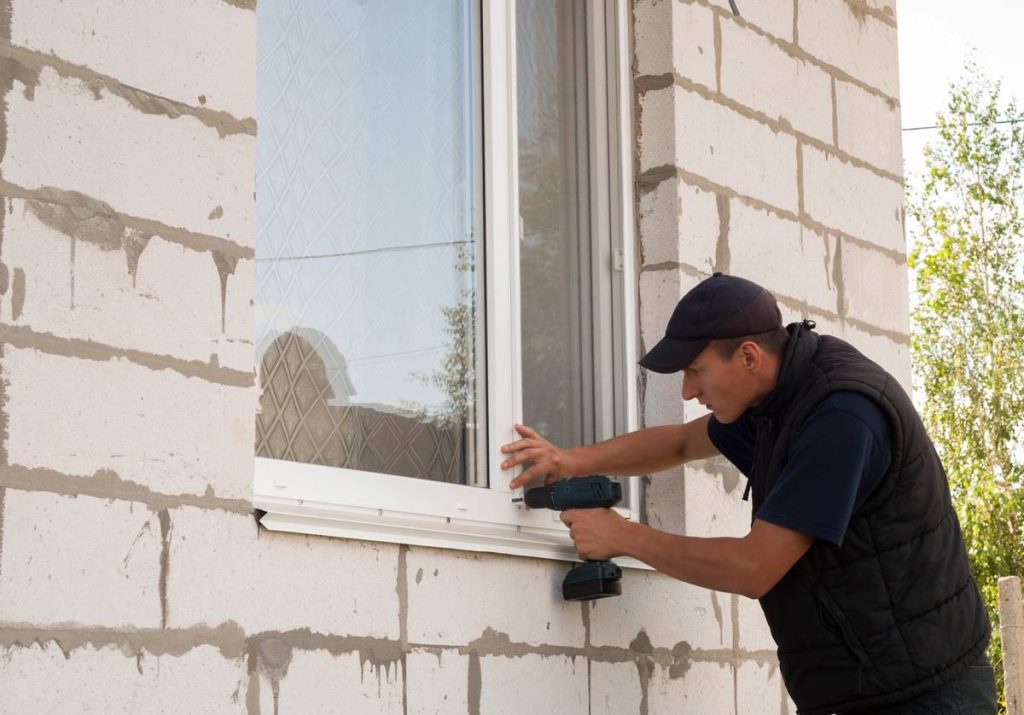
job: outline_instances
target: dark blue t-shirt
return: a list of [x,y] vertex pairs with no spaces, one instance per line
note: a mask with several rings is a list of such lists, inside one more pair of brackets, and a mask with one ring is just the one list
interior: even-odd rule
[[[840,391],[829,396],[811,412],[794,444],[786,465],[755,516],[759,519],[822,539],[837,547],[841,546],[851,516],[864,502],[888,471],[891,459],[890,427],[880,408],[866,396],[850,391]],[[734,423],[724,424],[712,417],[708,426],[709,437],[717,449],[745,475],[750,476],[754,458],[755,425],[748,411]]]

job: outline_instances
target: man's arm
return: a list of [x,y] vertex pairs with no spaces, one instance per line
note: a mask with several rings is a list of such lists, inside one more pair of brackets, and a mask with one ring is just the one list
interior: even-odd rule
[[533,461],[533,465],[509,484],[514,489],[543,477],[549,482],[565,477],[597,473],[624,476],[655,473],[692,460],[707,458],[718,454],[708,435],[709,414],[696,420],[678,425],[668,425],[643,429],[591,445],[562,449],[553,445],[529,427],[516,424],[516,429],[523,438],[502,447],[502,453],[512,455],[501,464],[501,469],[508,469],[527,461]]
[[749,533],[741,538],[722,537],[710,538],[680,536],[628,521],[611,510],[603,509],[563,511],[562,521],[567,524],[580,557],[589,560],[601,560],[623,555],[635,558],[674,578],[709,589],[740,594],[752,598],[759,598],[772,589],[814,543],[814,537],[764,521],[756,519]]

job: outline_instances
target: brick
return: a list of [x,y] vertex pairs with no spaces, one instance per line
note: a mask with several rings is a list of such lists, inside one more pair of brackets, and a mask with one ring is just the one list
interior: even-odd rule
[[84,5],[46,0],[13,0],[11,22],[12,44],[57,56],[66,61],[112,76],[129,86],[193,106],[202,106],[227,111],[239,118],[255,116],[255,111],[256,19],[254,13],[217,0],[103,0]]
[[893,375],[908,394],[912,394],[912,371],[911,348],[907,341],[898,342],[887,336],[868,333],[848,323],[838,335],[853,345],[868,357],[876,362]]
[[316,633],[399,639],[397,579],[399,546],[258,530],[252,516],[186,507],[171,511],[170,568],[168,579],[168,627],[214,626],[232,620],[249,633],[307,628]]
[[[775,132],[760,122],[747,118],[723,105],[677,87],[645,93],[641,98],[641,170],[666,165],[676,166],[716,183],[783,209],[795,211],[797,207],[796,161],[796,139],[789,135]],[[648,125],[648,104],[651,110],[652,123]]]
[[667,715],[671,713],[730,713],[737,712],[747,714],[774,712],[778,709],[766,708],[761,710],[745,711],[734,709],[735,688],[733,670],[728,664],[709,662],[693,662],[681,673],[669,668],[655,667],[648,688],[648,702],[650,715]]
[[122,478],[164,493],[211,494],[222,498],[251,499],[252,485],[255,395],[254,388],[225,386],[166,370],[155,370],[121,359],[98,361],[6,347],[2,360],[3,372],[8,382],[6,411],[8,418],[7,454],[10,463],[32,468],[44,468],[71,475],[91,475],[100,470],[113,470]]
[[[790,55],[773,42],[752,30],[731,22],[722,22],[721,91],[727,96],[770,117],[786,121],[795,129],[830,144],[833,136],[831,92],[831,77],[819,67]],[[771,4],[754,2],[747,5]]]
[[[843,293],[847,316],[882,329],[905,335],[909,333],[909,301],[907,264],[877,251],[861,246],[849,241],[844,241],[842,248]],[[878,286],[885,286],[886,290],[879,290]]]
[[632,663],[606,663],[595,661],[590,664],[590,715],[621,715],[625,713],[637,713],[642,712],[641,706],[642,692],[638,668]]
[[652,372],[647,372],[647,382],[644,403],[644,426],[653,426],[663,424],[677,424],[684,421],[684,407],[681,395],[681,376],[677,374],[663,374]]
[[449,648],[436,652],[414,650],[406,656],[407,691],[409,694],[408,715],[435,715],[439,713],[468,712],[468,692],[469,662],[468,657]]
[[[44,69],[30,100],[17,83],[7,97],[7,150],[2,163],[4,179],[29,190],[51,185],[67,191],[78,191],[110,205],[115,211],[162,222],[168,225],[226,238],[245,246],[253,246],[254,232],[255,136],[233,134],[222,139],[215,130],[186,115],[174,119],[144,113],[103,89],[94,90],[81,80],[60,78],[54,70]],[[221,218],[209,218],[217,205],[223,208]]]
[[161,612],[159,585],[160,574],[161,528],[157,515],[137,503],[7,489],[4,502],[4,536],[0,577],[0,621],[41,625],[72,623],[94,626],[134,628],[159,628]]
[[711,273],[716,263],[720,221],[716,194],[689,185],[670,178],[660,183],[657,188],[640,197],[639,224],[645,265],[667,262],[684,263]]
[[[654,571],[630,569],[623,574],[623,597],[596,601],[591,604],[591,644],[595,646],[609,646],[627,648],[644,632],[654,647],[671,649],[683,641],[695,647],[718,648],[731,642],[731,623],[727,599],[708,590],[685,583]],[[725,607],[716,608],[716,600]]]
[[740,664],[736,673],[736,713],[778,713],[786,696],[786,692],[777,663],[761,663],[754,661],[745,661]]
[[530,712],[541,713],[558,713],[562,715],[585,715],[588,711],[588,665],[586,659],[561,656],[544,657],[530,654],[520,657],[489,656],[480,658],[481,687],[479,712],[491,715],[519,715]]
[[901,184],[872,172],[868,169],[855,166],[812,147],[803,146],[803,186],[805,211],[813,219],[832,229],[844,232],[884,248],[903,253],[906,249],[902,219],[903,213],[904,190]]
[[685,504],[686,486],[685,481],[686,467],[675,467],[656,474],[645,487],[643,494],[646,519],[646,523],[653,528],[676,534],[685,534]]
[[894,102],[874,95],[853,84],[836,80],[836,96],[838,139],[838,148],[879,168],[899,176],[903,175],[900,107]]
[[697,4],[685,4],[677,2],[658,2],[654,0],[643,0],[634,6],[636,59],[638,75],[659,75],[667,73],[676,73],[711,88],[715,87],[716,79],[713,15],[712,10]]
[[44,713],[69,712],[72,703],[76,713],[100,712],[110,715],[143,715],[147,713],[185,712],[194,713],[247,713],[245,695],[247,678],[244,660],[225,659],[217,649],[210,646],[199,646],[179,656],[155,655],[143,650],[137,656],[124,653],[116,646],[93,647],[89,645],[74,649],[66,655],[57,643],[35,644],[0,651],[3,665],[0,669],[0,711],[7,713]]
[[273,672],[260,673],[260,713],[357,713],[364,715],[402,713],[403,692],[402,671],[397,663],[387,667],[363,661],[358,653],[331,654],[323,650],[302,651],[293,650],[286,674],[279,678],[275,693]]
[[[24,304],[17,320],[10,301],[3,302],[2,315],[7,322],[63,337],[85,339],[123,348],[205,362],[216,354],[220,366],[246,371],[252,370],[252,308],[254,261],[241,259],[227,281],[228,306],[222,310],[221,280],[212,253],[195,251],[155,236],[144,245],[133,280],[125,250],[71,237],[41,222],[24,200],[13,200],[4,224],[4,261],[12,269],[21,268],[25,276]],[[115,245],[120,245],[120,236],[110,235]]]
[[[700,537],[743,536],[748,532],[750,524],[750,504],[741,500],[746,484],[745,478],[736,476],[735,472],[714,473],[702,470],[703,474],[699,472],[688,474],[685,522],[687,535]],[[705,462],[704,468],[713,466]],[[693,466],[695,472],[699,467]]]
[[798,45],[827,64],[834,66],[891,97],[899,97],[896,29],[880,20],[856,9],[856,4],[841,0],[811,0],[800,2],[798,10]]
[[[570,564],[558,561],[445,550],[413,548],[408,552],[406,568],[409,594],[408,635],[410,642],[421,644],[466,644],[481,637],[488,628],[508,636],[512,642],[582,647],[586,641],[580,604],[563,602],[561,595],[561,583]],[[506,600],[492,598],[497,583],[515,584],[516,593],[531,594],[530,609],[509,608]],[[452,618],[438,618],[439,613],[452,613]]]
[[[774,2],[766,2],[762,0],[746,1],[742,4],[737,3],[742,20],[760,29],[774,37],[792,42],[794,6],[792,0],[778,0]],[[726,16],[722,22],[723,28],[730,24],[739,24],[727,19],[732,17],[732,12],[728,0],[709,0],[712,5],[717,6],[726,11]]]
[[837,255],[835,237],[808,229],[796,222],[734,200],[730,208],[730,273],[755,281],[776,293],[794,298],[825,311],[837,312],[838,289],[832,278]]
[[736,621],[736,627],[738,631],[738,644],[740,649],[747,651],[768,651],[775,652],[777,647],[770,631],[762,609],[757,601],[737,595],[733,597],[737,600]]

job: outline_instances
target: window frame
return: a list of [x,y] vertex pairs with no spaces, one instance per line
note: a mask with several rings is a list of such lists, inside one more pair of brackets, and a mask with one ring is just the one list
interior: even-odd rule
[[[482,61],[483,136],[484,234],[484,328],[486,387],[486,420],[487,486],[458,485],[407,477],[255,457],[253,506],[262,511],[261,524],[268,529],[356,539],[566,560],[578,560],[557,512],[528,509],[512,502],[511,471],[498,469],[500,445],[517,438],[512,425],[523,415],[520,349],[519,234],[515,61],[515,0],[480,0]],[[637,428],[637,364],[637,331],[632,116],[628,3],[618,0],[601,12],[588,12],[588,36],[605,37],[604,43],[588,42],[587,55],[591,133],[603,140],[590,142],[592,206],[611,217],[594,223],[593,264],[612,265],[616,279],[594,280],[594,306],[610,307],[616,314],[609,322],[620,330],[596,326],[594,340],[612,341],[615,367],[596,366],[604,381],[595,398],[595,416],[604,429],[598,440]],[[631,477],[626,500],[617,510],[630,520],[639,521],[641,500],[639,480]],[[609,418],[609,402],[623,406]],[[619,559],[622,565],[643,567],[632,559]]]

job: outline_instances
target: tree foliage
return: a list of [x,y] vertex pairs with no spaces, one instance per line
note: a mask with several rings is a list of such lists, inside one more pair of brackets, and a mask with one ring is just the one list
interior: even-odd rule
[[975,65],[969,63],[962,79],[951,85],[947,109],[937,117],[937,139],[925,147],[926,174],[908,188],[908,208],[916,225],[909,263],[916,286],[912,322],[915,388],[921,398],[925,423],[945,465],[974,573],[996,629],[990,653],[1001,679],[1001,656],[999,648],[997,578],[1024,572],[1024,239],[1024,123],[1004,123],[1018,115],[1014,101],[1002,101],[999,83],[990,81]]

